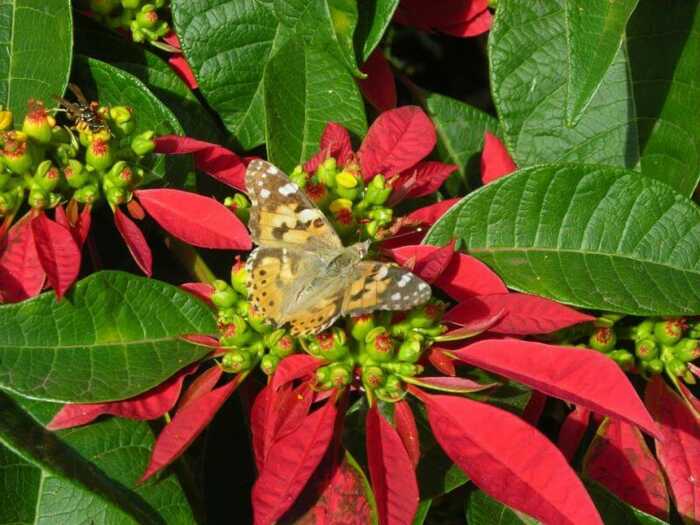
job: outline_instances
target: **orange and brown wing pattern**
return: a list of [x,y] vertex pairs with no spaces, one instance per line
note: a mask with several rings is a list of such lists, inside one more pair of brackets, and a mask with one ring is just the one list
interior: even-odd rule
[[394,264],[371,261],[363,261],[358,264],[357,276],[346,290],[342,308],[342,315],[357,315],[375,310],[407,310],[428,301],[431,295],[430,286],[412,273]]
[[322,297],[311,306],[290,316],[289,320],[291,334],[294,336],[302,336],[317,333],[327,328],[341,315],[345,290],[340,288],[336,293]]
[[248,166],[245,179],[247,192],[251,200],[249,227],[254,242],[259,245],[275,247],[294,246],[310,251],[328,251],[342,248],[342,243],[323,213],[308,198],[303,191],[286,176],[281,170],[269,163],[261,160],[252,160]]

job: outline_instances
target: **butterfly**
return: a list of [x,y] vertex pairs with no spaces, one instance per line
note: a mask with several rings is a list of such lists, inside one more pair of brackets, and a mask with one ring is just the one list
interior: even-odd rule
[[326,329],[340,316],[365,314],[375,310],[407,310],[428,301],[431,295],[430,286],[414,274],[392,263],[363,260],[369,249],[369,240],[345,247],[324,213],[313,204],[302,190],[274,165],[261,160],[252,160],[248,166],[245,177],[246,190],[251,201],[249,228],[256,247],[247,259],[249,301],[254,312],[277,326],[289,324],[292,335],[310,335]]

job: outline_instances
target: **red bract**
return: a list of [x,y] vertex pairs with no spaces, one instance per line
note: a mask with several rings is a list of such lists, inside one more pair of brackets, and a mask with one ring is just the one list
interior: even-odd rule
[[252,242],[246,228],[232,212],[214,199],[183,191],[171,189],[136,190],[135,195],[148,214],[156,220],[168,233],[189,244],[205,248],[247,250],[251,248]]
[[516,171],[517,167],[503,144],[496,136],[486,131],[484,139],[484,145],[481,158],[481,178],[483,184],[487,184],[495,180]]
[[558,436],[557,445],[567,459],[567,460],[572,461],[574,457],[588,426],[590,418],[590,411],[585,407],[575,406],[574,410],[568,414],[562,425]]
[[436,439],[451,460],[461,468],[477,486],[493,497],[546,523],[577,525],[594,525],[602,522],[584,487],[561,453],[537,430],[510,413],[489,405],[458,397],[430,395],[412,388],[412,392],[425,403],[429,422]]
[[323,364],[323,361],[307,354],[293,354],[283,359],[279,364],[272,379],[271,384],[272,389],[276,390],[282,386],[293,381],[304,377],[312,373]]
[[477,36],[489,30],[493,19],[488,9],[488,0],[439,0],[431,2],[427,2],[420,0],[402,0],[395,13],[394,20],[399,23],[427,31],[435,30],[461,37]]
[[448,392],[464,394],[468,393],[472,393],[488,389],[498,385],[498,383],[481,384],[468,378],[436,376],[434,377],[422,376],[411,379],[411,382],[421,387]]
[[178,411],[170,423],[165,426],[159,435],[153,447],[148,467],[142,476],[140,482],[144,481],[176,460],[207,426],[224,403],[234,391],[242,378],[238,376],[231,381],[224,385],[194,399]]
[[378,510],[380,525],[403,525],[412,523],[419,501],[418,488],[412,462],[398,433],[379,411],[375,403],[368,411],[366,421],[366,445],[369,470]]
[[283,438],[297,429],[301,425],[311,409],[311,405],[314,400],[315,393],[309,382],[305,382],[294,389],[290,389],[287,394],[280,402],[278,408],[280,415],[277,419],[276,428],[274,434],[274,440],[278,440]]
[[[507,289],[499,277],[483,263],[473,257],[460,253],[454,253],[449,263],[433,282],[438,287],[442,289],[456,300],[461,300],[478,295],[499,294],[507,294]],[[418,276],[425,277],[421,274],[422,268],[429,269],[428,263],[434,258],[436,253],[444,253],[445,249],[427,245],[412,245],[390,250],[390,254],[398,263],[403,265],[409,261],[414,261],[414,271]]]
[[648,384],[645,396],[645,400],[660,429],[660,438],[655,441],[657,456],[665,471],[676,507],[680,515],[689,523],[696,522],[700,516],[700,477],[700,426],[697,419],[679,397],[671,391],[660,376],[655,376]]
[[336,415],[336,407],[333,400],[329,400],[324,406],[306,417],[297,430],[279,441],[271,448],[262,470],[253,488],[252,495],[254,511],[254,521],[256,525],[269,525],[273,523],[287,511],[300,493],[319,464],[329,445],[333,434]]
[[462,199],[457,198],[447,199],[434,204],[416,210],[408,214],[406,218],[419,224],[428,225],[432,225],[450,209],[454,205]]
[[182,410],[188,405],[202,396],[211,392],[219,380],[223,372],[220,366],[212,366],[197,377],[189,386],[180,399],[178,406],[178,410]]
[[159,136],[155,140],[156,147],[155,152],[165,154],[193,154],[196,168],[225,184],[241,191],[245,191],[245,163],[237,154],[221,146],[187,137],[173,135]]
[[377,48],[373,52],[362,67],[361,71],[367,75],[367,78],[358,80],[358,84],[363,95],[373,107],[379,111],[386,111],[396,107],[397,99],[396,87],[394,77],[390,66],[381,49]]
[[409,404],[404,399],[394,404],[394,424],[414,468],[417,466],[420,459],[420,446],[418,430],[414,416]]
[[184,283],[180,285],[180,288],[184,289],[184,290],[208,303],[211,303],[211,296],[214,291],[214,287],[206,283],[193,282],[189,283]]
[[4,249],[0,255],[0,299],[4,302],[17,302],[39,294],[46,279],[46,275],[41,265],[34,241],[29,214],[24,216],[8,230]]
[[156,387],[135,397],[121,401],[93,404],[67,404],[59,411],[47,425],[47,429],[54,430],[64,429],[86,424],[103,415],[112,415],[135,420],[149,420],[158,418],[162,416],[173,408],[179,396],[185,377],[195,371],[197,365],[187,367]]
[[116,227],[126,244],[134,260],[142,271],[149,277],[152,275],[152,254],[147,242],[143,234],[136,224],[130,219],[118,207],[114,207],[114,219]]
[[[198,84],[193,72],[182,53],[172,53],[168,60],[168,63],[175,72],[187,85],[192,90],[198,89]],[[172,32],[162,38],[165,42],[180,51],[181,46],[177,35],[173,32]]]
[[433,347],[428,350],[428,359],[433,366],[439,371],[448,376],[455,376],[456,372],[453,358],[438,348]]
[[533,425],[537,424],[541,416],[546,404],[547,396],[542,393],[537,391],[533,391],[529,400],[523,412],[522,417],[524,420]]
[[509,293],[507,294],[484,295],[465,299],[444,316],[445,321],[460,325],[469,325],[480,319],[488,318],[503,310],[505,313],[498,322],[487,329],[491,332],[502,334],[517,335],[546,334],[570,326],[584,322],[593,321],[594,317],[579,312],[571,308],[541,297],[525,294]]
[[501,340],[483,340],[450,353],[464,362],[515,380],[549,395],[583,406],[603,415],[618,417],[640,427],[653,436],[659,436],[657,428],[626,376],[615,362],[606,356],[593,350],[565,347],[518,340],[505,339]]
[[392,194],[390,198],[390,204],[393,205],[405,199],[412,198],[416,198],[433,194],[438,190],[451,174],[457,170],[457,166],[453,164],[447,164],[436,161],[421,161],[411,168],[401,173],[396,181],[392,182]]
[[393,110],[382,113],[374,122],[370,128],[358,152],[363,177],[367,181],[377,174],[382,174],[388,178],[412,167],[431,152],[436,142],[436,133],[433,124],[424,112],[418,106],[404,106]]
[[80,271],[81,257],[80,250],[71,232],[66,228],[48,218],[43,211],[31,219],[31,226],[39,261],[51,286],[55,290],[57,298],[60,299],[75,281]]
[[669,498],[662,471],[646,444],[642,435],[637,428],[614,418],[605,418],[584,458],[583,471],[587,478],[597,481],[622,500],[646,512],[665,520],[668,518]]

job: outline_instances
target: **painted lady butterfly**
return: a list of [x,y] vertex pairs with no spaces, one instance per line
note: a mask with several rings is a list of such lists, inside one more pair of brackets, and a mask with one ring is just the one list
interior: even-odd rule
[[266,318],[278,326],[289,323],[292,335],[306,335],[316,333],[328,327],[341,315],[357,315],[375,310],[406,310],[428,301],[431,295],[430,286],[410,272],[394,264],[362,260],[368,251],[369,240],[345,247],[324,214],[308,198],[280,169],[263,160],[254,160],[248,165],[245,180],[247,192],[252,202],[249,225],[253,240],[258,246],[250,255],[247,261],[249,298],[255,313]]

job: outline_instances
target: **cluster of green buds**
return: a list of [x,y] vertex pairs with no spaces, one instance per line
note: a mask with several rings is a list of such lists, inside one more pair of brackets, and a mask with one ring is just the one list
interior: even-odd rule
[[[385,205],[392,192],[383,175],[377,175],[367,183],[363,181],[358,163],[350,162],[341,169],[333,157],[329,157],[312,173],[305,172],[302,166],[297,166],[290,175],[290,179],[305,191],[314,204],[322,210],[331,221],[336,231],[346,243],[355,242],[359,233],[365,238],[376,238],[379,231],[393,222],[393,210]],[[244,195],[237,195],[228,199],[225,204],[233,208],[241,220],[247,220],[249,204]]]
[[644,375],[667,374],[673,378],[680,378],[689,383],[695,383],[695,379],[687,364],[700,357],[700,320],[688,320],[684,318],[637,318],[627,317],[617,314],[605,314],[597,319],[592,325],[579,325],[557,333],[555,337],[559,343],[588,347],[606,354],[627,371],[638,371]]
[[230,283],[219,280],[215,282],[211,300],[218,310],[219,341],[222,349],[221,364],[224,371],[231,373],[247,372],[258,366],[267,375],[274,373],[280,361],[293,353],[306,352],[324,362],[317,370],[314,382],[318,390],[346,387],[356,380],[360,380],[368,395],[387,401],[398,401],[405,396],[405,383],[424,370],[418,362],[426,349],[430,347],[434,339],[446,330],[441,321],[446,304],[434,300],[405,313],[378,312],[347,318],[344,326],[336,325],[316,335],[295,338],[284,328],[274,328],[254,313],[247,298],[247,271],[242,263],[237,263],[232,270]]
[[[112,206],[130,201],[133,189],[143,180],[143,170],[134,166],[154,150],[153,131],[135,134],[135,125],[131,109],[121,106],[110,107],[96,106],[93,128],[86,122],[77,122],[75,126],[78,136],[69,127],[58,125],[54,116],[40,101],[30,101],[29,110],[23,121],[20,129],[13,129],[11,111],[0,111],[0,216],[13,217],[25,201],[34,209],[52,208],[65,200],[73,199],[79,203],[92,204],[103,194]],[[93,129],[99,119],[99,129]]]
[[169,33],[171,28],[165,17],[169,2],[165,0],[89,0],[89,9],[99,21],[114,29],[127,29],[131,31],[132,39],[137,42],[153,42],[159,40]]

